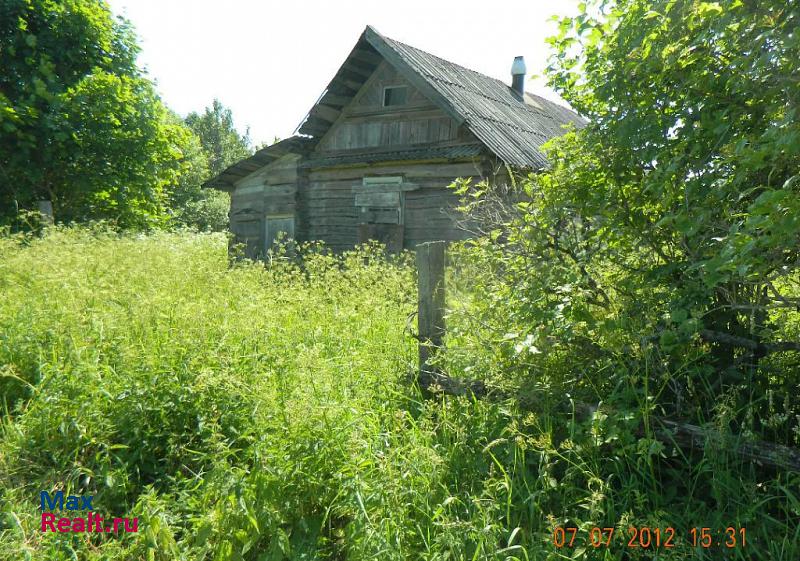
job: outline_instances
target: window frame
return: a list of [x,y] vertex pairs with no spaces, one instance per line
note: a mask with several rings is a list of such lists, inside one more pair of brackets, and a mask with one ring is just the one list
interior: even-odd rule
[[[394,85],[388,85],[383,87],[382,103],[382,107],[397,107],[404,106],[408,104],[408,99],[409,89],[407,85],[403,84],[398,84]],[[390,90],[403,90],[405,94],[401,103],[387,103],[387,95]]]

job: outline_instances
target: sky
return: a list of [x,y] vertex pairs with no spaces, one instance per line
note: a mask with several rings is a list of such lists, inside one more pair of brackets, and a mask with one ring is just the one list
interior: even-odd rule
[[254,145],[291,136],[344,61],[368,23],[387,36],[469,68],[510,83],[510,68],[515,56],[524,55],[528,72],[526,90],[559,102],[558,96],[544,86],[544,79],[530,76],[543,74],[549,50],[544,40],[556,31],[551,16],[576,14],[578,0],[541,1],[499,0],[404,0],[400,3],[389,0],[281,0],[108,0],[113,12],[130,20],[138,32],[142,49],[138,62],[155,82],[164,102],[182,116],[210,105],[215,97],[232,110],[236,126],[243,133],[248,126]]

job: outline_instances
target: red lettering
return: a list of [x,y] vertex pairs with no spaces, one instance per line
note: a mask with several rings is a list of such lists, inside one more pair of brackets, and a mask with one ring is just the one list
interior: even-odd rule
[[56,532],[54,524],[55,518],[56,518],[54,514],[50,513],[43,512],[41,522],[41,531],[46,532],[48,525],[51,532]]
[[49,531],[65,533],[70,532],[119,532],[120,530],[126,532],[138,532],[138,518],[113,518],[113,527],[105,527],[102,525],[103,517],[90,512],[86,518],[73,518],[59,517],[58,519],[54,513],[46,512],[42,512],[41,517],[41,532]]

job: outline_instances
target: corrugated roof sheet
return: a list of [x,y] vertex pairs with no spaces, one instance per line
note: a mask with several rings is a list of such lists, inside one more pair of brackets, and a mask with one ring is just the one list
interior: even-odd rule
[[416,48],[378,34],[374,29],[368,28],[366,39],[370,40],[370,30],[378,37],[442,96],[463,119],[469,130],[503,161],[512,165],[540,168],[548,163],[540,148],[548,139],[565,134],[564,125],[584,126],[585,121],[573,111],[538,96],[526,93],[524,101],[504,82],[463,67]]

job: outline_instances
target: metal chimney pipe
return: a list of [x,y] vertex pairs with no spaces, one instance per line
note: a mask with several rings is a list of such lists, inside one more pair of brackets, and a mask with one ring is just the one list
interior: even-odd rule
[[520,97],[524,97],[524,85],[526,70],[526,68],[523,56],[516,56],[511,68],[512,80],[512,88]]

